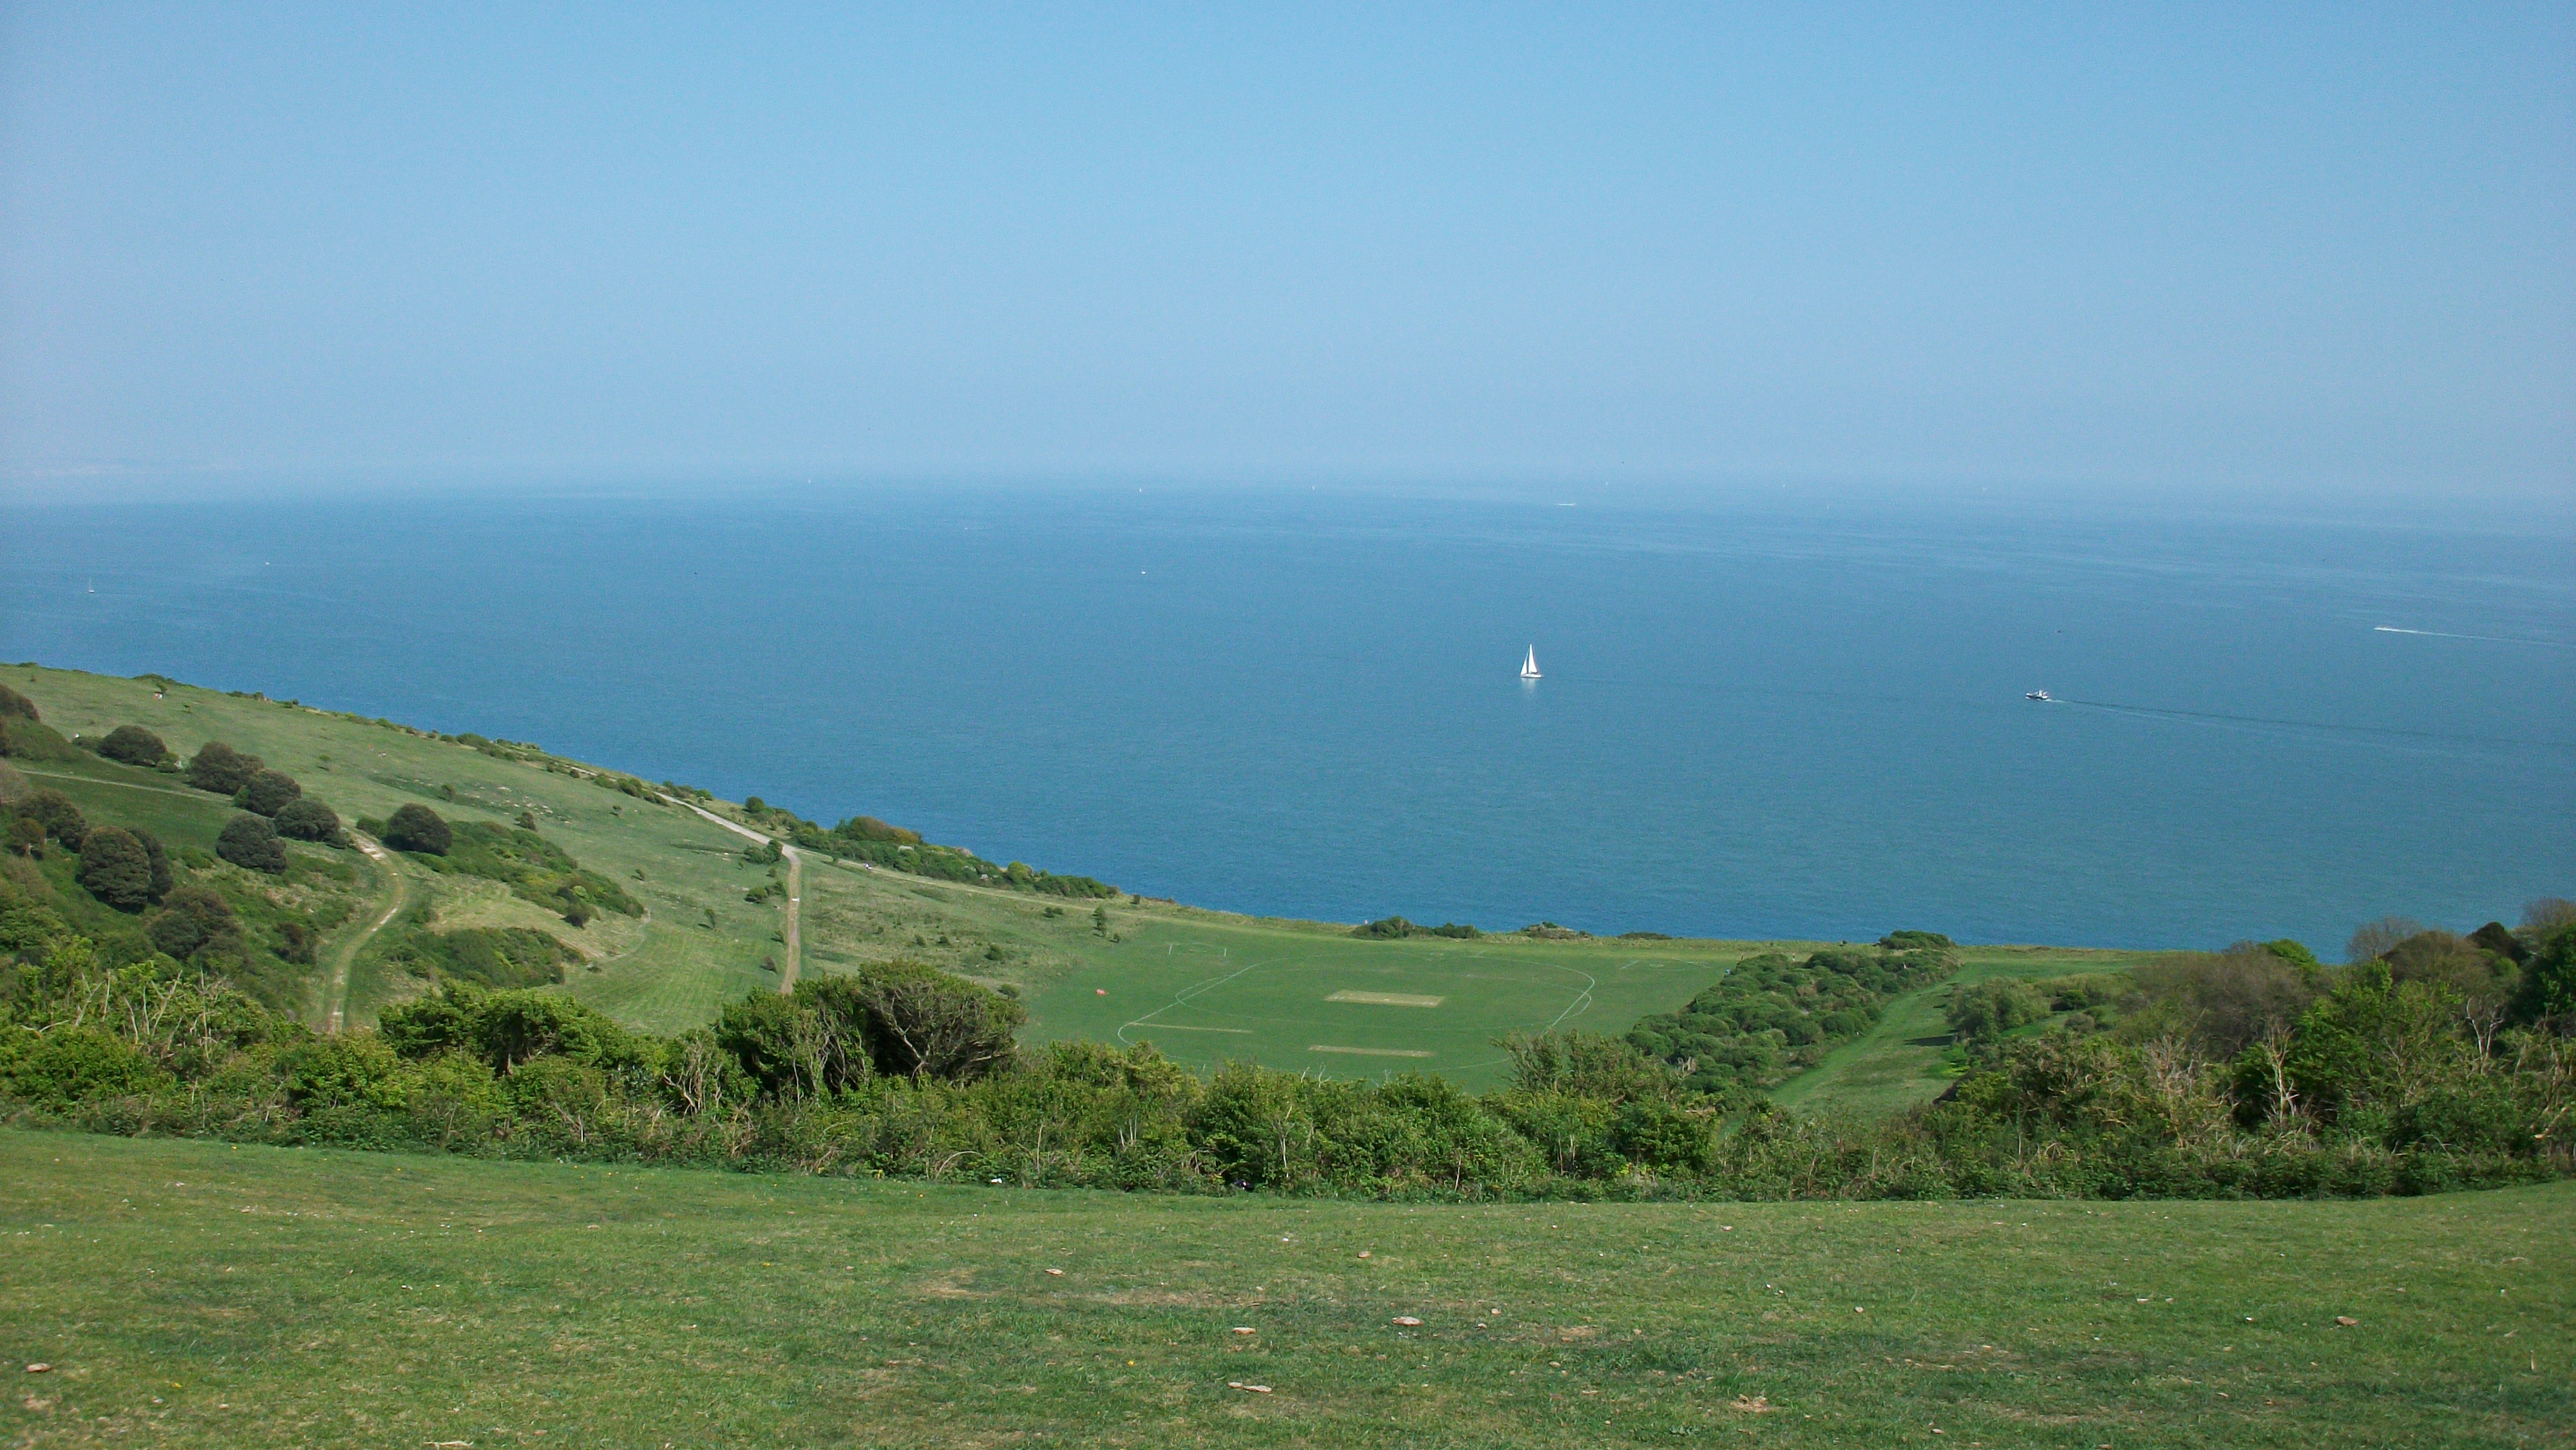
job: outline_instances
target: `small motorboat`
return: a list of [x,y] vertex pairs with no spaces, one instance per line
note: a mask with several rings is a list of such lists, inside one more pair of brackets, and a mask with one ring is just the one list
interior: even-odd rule
[[2036,690],[2025,693],[2025,699],[2040,702],[2053,702],[2053,698],[2046,690]]

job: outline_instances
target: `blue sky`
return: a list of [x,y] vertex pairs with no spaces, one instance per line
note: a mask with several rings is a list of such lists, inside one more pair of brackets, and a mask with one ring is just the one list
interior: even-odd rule
[[0,464],[35,494],[118,472],[888,475],[2028,480],[2083,487],[2345,488],[2416,498],[2564,493],[2576,454],[2576,7],[1496,7],[1231,8],[164,6],[17,4],[0,13]]

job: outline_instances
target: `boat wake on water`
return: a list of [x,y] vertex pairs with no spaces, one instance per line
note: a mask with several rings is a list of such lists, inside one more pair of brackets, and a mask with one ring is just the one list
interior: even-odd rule
[[2576,649],[2576,643],[2525,638],[2488,636],[2387,626],[2374,626],[2374,632],[2414,636],[2502,643],[2561,649]]
[[2345,723],[2172,709],[2051,696],[2048,702],[2149,719],[2166,719],[2180,722],[2238,724],[2293,728],[2327,733],[2453,743],[2515,746],[2576,752],[2576,742],[2538,738],[2487,736],[2387,727],[2362,726]]

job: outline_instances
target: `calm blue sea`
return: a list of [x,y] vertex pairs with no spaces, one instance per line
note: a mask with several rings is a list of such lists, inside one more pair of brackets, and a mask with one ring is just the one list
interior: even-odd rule
[[[0,514],[0,658],[183,680],[513,739],[738,797],[755,793],[827,822],[864,811],[979,851],[1213,907],[1350,921],[1388,913],[1507,929],[1544,918],[1597,931],[1854,939],[1909,925],[1973,940],[2191,946],[2289,934],[2334,953],[2357,921],[2393,912],[2465,929],[2576,882],[2576,543],[2565,530],[1814,495],[1662,503],[1595,490],[1556,499],[1103,487],[406,496],[372,501],[6,507]],[[1515,678],[1533,644],[1546,678]]]

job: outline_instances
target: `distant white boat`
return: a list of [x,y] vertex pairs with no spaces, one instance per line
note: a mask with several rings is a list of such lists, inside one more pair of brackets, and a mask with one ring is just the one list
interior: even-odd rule
[[1533,681],[1542,678],[1541,673],[1536,663],[1534,645],[1531,645],[1520,673],[1520,678]]
[[2040,702],[2053,702],[2052,696],[2046,690],[2037,690],[2026,692],[2025,699]]

